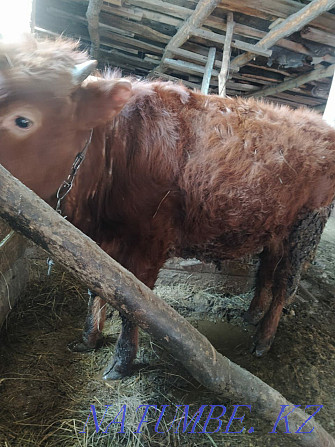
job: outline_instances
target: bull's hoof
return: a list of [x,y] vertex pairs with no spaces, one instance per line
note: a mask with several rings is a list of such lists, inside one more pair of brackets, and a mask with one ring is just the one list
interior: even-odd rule
[[132,374],[132,369],[131,365],[123,365],[117,360],[113,360],[113,362],[106,369],[103,374],[103,379],[106,380],[119,380]]
[[264,314],[265,313],[260,310],[250,310],[250,309],[244,313],[243,317],[244,321],[248,323],[253,325],[257,325],[261,320],[263,318]]
[[81,340],[71,342],[67,345],[68,349],[72,352],[83,353],[91,352],[99,348],[102,344],[102,340],[100,340],[93,346],[86,343],[82,340]]
[[256,357],[261,357],[267,353],[270,349],[273,341],[273,337],[272,339],[265,339],[257,338],[257,335],[256,338],[252,346],[251,351]]

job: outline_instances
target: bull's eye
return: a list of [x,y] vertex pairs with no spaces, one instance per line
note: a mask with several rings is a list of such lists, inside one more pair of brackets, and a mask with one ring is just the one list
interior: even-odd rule
[[9,107],[9,110],[5,113],[0,112],[0,127],[1,135],[3,131],[4,131],[15,138],[25,139],[36,133],[37,130],[41,127],[42,121],[42,112],[36,107],[31,105],[18,103],[13,105]]
[[20,128],[23,129],[28,129],[32,126],[33,122],[29,119],[22,116],[19,116],[15,118],[15,125]]

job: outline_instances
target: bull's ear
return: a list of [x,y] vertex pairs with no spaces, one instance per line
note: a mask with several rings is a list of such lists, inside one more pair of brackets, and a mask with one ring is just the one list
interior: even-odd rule
[[77,107],[76,112],[77,118],[81,127],[86,129],[88,127],[92,128],[107,122],[117,115],[122,109],[132,96],[132,86],[130,81],[123,79],[119,80],[98,80],[90,82],[80,88],[75,92],[74,97]]

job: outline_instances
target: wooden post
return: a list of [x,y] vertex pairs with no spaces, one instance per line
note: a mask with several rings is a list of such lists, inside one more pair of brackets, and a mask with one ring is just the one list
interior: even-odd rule
[[222,64],[219,76],[218,77],[218,92],[219,96],[226,97],[226,85],[228,78],[229,74],[229,70],[231,50],[231,45],[233,34],[234,24],[233,17],[233,13],[229,12],[227,16],[227,28],[224,46]]
[[[296,13],[291,15],[285,20],[273,29],[254,46],[259,47],[266,49],[271,47],[281,38],[288,36],[304,27],[304,26],[317,17],[335,6],[335,0],[313,0],[308,4]],[[231,66],[237,68],[246,64],[255,57],[255,53],[248,52],[236,57],[231,63]]]
[[208,57],[202,82],[201,88],[201,92],[205,94],[208,94],[209,87],[212,74],[212,71],[215,59],[216,52],[216,48],[212,46],[209,50]]
[[89,0],[89,2],[86,14],[87,19],[88,23],[88,28],[91,41],[91,47],[90,54],[93,59],[99,60],[100,40],[99,21],[99,17],[103,2],[103,0]]
[[292,89],[311,81],[328,77],[333,75],[335,68],[335,64],[334,64],[327,67],[321,66],[303,75],[301,75],[278,84],[258,90],[247,95],[248,96],[258,97],[271,96],[286,90]]
[[[250,373],[217,352],[207,339],[202,335],[186,320],[129,272],[106,254],[101,248],[62,217],[0,165],[0,216],[4,218],[14,230],[31,239],[49,253],[55,261],[60,262],[79,280],[87,284],[90,289],[151,335],[164,347],[201,383],[223,398],[229,396],[232,401],[249,403],[252,411],[270,422],[270,429],[277,420],[282,405],[293,407],[281,394]],[[303,434],[295,433],[309,417],[297,407],[290,416],[290,438],[294,436],[294,440],[302,446],[311,447],[335,447],[335,440],[314,420],[307,422],[303,429]],[[278,424],[278,430],[286,431],[285,424]]]
[[323,115],[323,119],[330,125],[334,127],[335,127],[335,75],[333,75],[333,77],[331,87],[328,98],[325,110]]

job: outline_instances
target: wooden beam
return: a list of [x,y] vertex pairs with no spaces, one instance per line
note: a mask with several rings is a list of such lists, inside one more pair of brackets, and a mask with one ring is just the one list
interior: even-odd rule
[[273,86],[258,90],[246,96],[260,97],[270,96],[275,94],[281,92],[294,88],[298,87],[303,84],[319,79],[332,76],[334,72],[335,68],[335,64],[326,67],[322,66],[313,70],[306,74],[298,76],[294,78]]
[[[227,397],[236,402],[251,402],[253,411],[264,419],[270,422],[269,426],[277,425],[278,412],[283,404],[293,409],[290,415],[290,428],[295,437],[295,442],[305,447],[335,447],[335,440],[315,420],[307,422],[309,416],[299,408],[295,408],[280,393],[252,374],[234,363],[215,350],[212,344],[183,317],[137,278],[110,257],[94,242],[61,216],[35,194],[0,166],[0,216],[6,220],[11,227],[40,246],[56,261],[60,263],[91,290],[148,333],[176,359],[181,362],[188,372],[198,381],[222,399]],[[287,432],[286,424],[278,424],[278,431]],[[297,434],[298,429],[306,422],[304,432],[309,434]],[[6,151],[5,143],[0,149]]]
[[[173,54],[174,55],[187,60],[193,61],[202,65],[206,65],[207,61],[208,58],[204,55],[190,51],[178,48],[172,50]],[[222,60],[220,60],[216,59],[215,61],[214,59],[214,68],[216,68],[220,70],[222,64]]]
[[[134,6],[129,6],[117,7],[103,3],[102,12],[123,17],[132,20],[140,21],[144,18],[161,23],[171,25],[179,28],[185,20],[193,13],[193,10],[166,2],[159,0],[127,0],[126,3]],[[266,34],[266,32],[236,22],[234,30],[235,35],[256,39],[262,39]],[[277,45],[295,52],[310,55],[310,53],[302,44],[285,39],[280,39],[277,43]],[[226,31],[226,23],[223,23],[221,18],[214,16],[210,16],[204,21],[204,26],[209,26],[220,31]],[[88,4],[83,0],[71,0],[79,4]],[[101,18],[105,18],[105,14],[101,14]],[[216,35],[223,37],[221,34]]]
[[[180,26],[181,19],[185,20],[194,12],[190,9],[159,0],[128,0],[127,3],[141,7],[150,9],[157,12],[157,17],[147,15],[150,12],[146,9],[142,9],[143,16],[147,16],[151,20],[158,20],[162,23],[171,24],[175,26]],[[235,23],[234,34],[248,38],[261,39],[266,35],[266,32],[262,31],[240,23]],[[295,52],[303,54],[310,55],[310,52],[302,44],[285,39],[280,39],[277,43],[277,45]],[[222,19],[215,16],[209,16],[205,21],[203,25],[220,31],[226,31],[226,23],[222,23]],[[217,6],[220,7],[226,3],[226,0]],[[222,37],[219,33],[215,35]],[[167,14],[173,14],[173,23],[172,21],[172,15]],[[250,52],[250,49],[245,50]],[[122,8],[118,8],[119,11]]]
[[331,87],[328,98],[325,110],[323,115],[323,119],[330,125],[334,127],[335,127],[335,77],[333,74],[333,77]]
[[205,94],[208,94],[209,87],[212,74],[213,67],[215,59],[216,52],[216,48],[212,46],[209,50],[208,57],[202,82],[201,88],[201,92]]
[[[172,69],[182,73],[184,72],[198,75],[203,76],[205,71],[204,67],[199,65],[183,61],[167,58],[164,63],[165,66]],[[218,76],[219,73],[220,72],[214,69],[212,71],[212,76]],[[143,60],[150,62],[154,62],[151,58],[147,57]],[[153,69],[158,72],[157,68]]]
[[191,16],[188,18],[177,32],[171,39],[166,47],[165,51],[162,58],[161,63],[157,70],[162,72],[164,65],[165,59],[171,57],[171,49],[179,47],[186,41],[188,40],[191,34],[192,30],[196,28],[201,26],[205,20],[212,12],[221,1],[222,0],[200,0]]
[[[259,41],[255,46],[265,49],[269,49],[271,47],[280,39],[290,35],[296,31],[298,31],[319,15],[335,6],[335,0],[314,0],[296,13],[290,16],[280,24],[269,32],[266,36]],[[231,63],[231,67],[240,67],[246,64],[255,57],[255,53],[247,52],[235,58]]]
[[89,2],[86,14],[88,24],[88,28],[91,41],[91,45],[90,52],[91,57],[99,61],[100,38],[99,25],[99,17],[102,6],[103,0],[89,0]]
[[269,50],[258,47],[255,45],[239,40],[234,39],[231,43],[231,47],[246,51],[252,52],[252,53],[266,57],[270,57],[272,54],[272,50]]
[[110,4],[116,6],[122,6],[122,0],[103,0],[104,2],[105,3]]
[[174,56],[176,56],[180,58],[184,58],[201,64],[205,66],[208,60],[208,54],[207,56],[197,53],[196,52],[178,48],[174,48],[174,49],[170,51],[172,52]]
[[225,36],[214,32],[203,29],[197,28],[199,29],[193,29],[191,35],[197,37],[208,40],[224,45],[225,40]]
[[226,85],[229,75],[229,70],[231,50],[231,45],[233,34],[234,24],[233,17],[233,13],[229,12],[227,16],[227,29],[224,46],[223,53],[222,64],[220,72],[218,78],[218,82],[219,88],[218,90],[219,96],[226,97]]
[[[256,38],[262,38],[267,35],[265,32],[254,29],[247,26],[236,23],[234,29],[235,34],[238,34],[242,36]],[[291,41],[287,39],[281,39],[275,44],[289,50],[303,54],[309,55],[311,54],[302,44]],[[210,31],[202,29],[198,29],[193,31],[193,36],[206,39],[215,42],[224,44],[224,36],[220,34]],[[223,25],[222,29],[225,29],[225,25]],[[255,48],[252,49],[255,51]],[[264,51],[264,48],[261,49]]]
[[[256,46],[243,41],[234,39],[231,43],[231,46],[234,48],[250,51],[252,51],[260,55],[268,57],[272,55],[272,51],[262,48]],[[214,32],[202,29],[194,29],[192,32],[192,36],[201,38],[224,45],[225,41],[225,36]],[[174,49],[170,51],[174,52]]]

